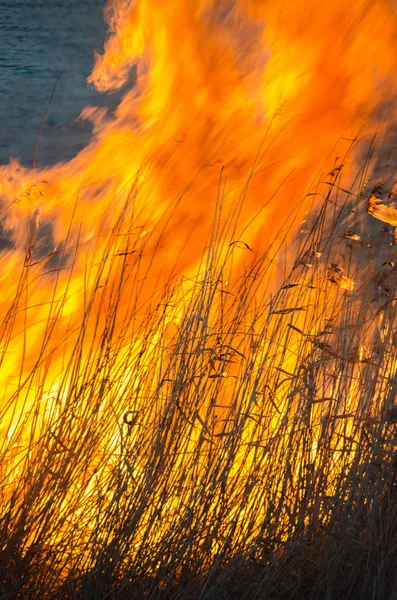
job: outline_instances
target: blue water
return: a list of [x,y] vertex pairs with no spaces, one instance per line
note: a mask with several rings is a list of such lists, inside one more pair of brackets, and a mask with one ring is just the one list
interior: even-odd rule
[[90,138],[91,129],[89,123],[75,120],[85,105],[111,105],[114,100],[111,96],[98,93],[87,85],[86,80],[92,69],[94,50],[102,51],[106,30],[102,12],[106,0],[0,0],[0,164],[7,163],[11,157],[19,158],[24,165],[32,165],[37,137],[45,111],[57,78],[62,71],[40,141],[38,157],[38,165],[52,164],[60,160],[68,160],[87,144]]

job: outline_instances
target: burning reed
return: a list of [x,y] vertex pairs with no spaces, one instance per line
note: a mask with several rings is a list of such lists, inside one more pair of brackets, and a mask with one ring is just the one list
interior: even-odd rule
[[[87,262],[87,283],[82,320],[64,340],[51,338],[67,312],[75,265],[70,248],[45,277],[53,282],[45,339],[28,376],[24,375],[2,407],[1,490],[1,580],[2,598],[256,598],[393,597],[395,586],[395,384],[396,354],[394,233],[375,229],[363,212],[369,192],[358,184],[340,193],[341,170],[327,180],[317,194],[327,193],[322,207],[307,216],[294,246],[296,259],[282,278],[277,262],[288,239],[283,233],[263,255],[243,241],[223,211],[222,197],[218,201],[211,238],[196,272],[170,279],[167,285],[148,299],[141,280],[150,276],[143,256],[161,243],[162,232],[123,234],[133,203],[125,204],[98,263]],[[14,336],[27,335],[14,330],[18,312],[26,312],[25,294],[35,274],[34,255],[41,256],[33,235],[18,284],[18,293],[2,324],[2,355],[6,357]],[[69,286],[58,291],[61,269],[66,270]],[[50,364],[61,354],[56,378],[50,377]],[[63,351],[73,339],[72,352]],[[356,283],[347,287],[341,277]],[[126,302],[122,289],[130,291]]]
[[[90,106],[83,113],[95,122],[93,142],[71,162],[40,171],[24,169],[15,161],[0,170],[2,261],[0,309],[0,433],[0,598],[65,599],[123,598],[230,599],[393,599],[397,593],[395,538],[396,340],[395,198],[392,174],[378,171],[382,158],[368,142],[376,129],[379,148],[386,139],[378,120],[395,91],[396,25],[394,8],[383,2],[291,2],[286,11],[276,3],[243,1],[227,2],[171,2],[112,0],[105,11],[110,30],[103,56],[98,56],[90,80],[101,91],[126,90],[114,115]],[[361,130],[361,145],[350,141]]]

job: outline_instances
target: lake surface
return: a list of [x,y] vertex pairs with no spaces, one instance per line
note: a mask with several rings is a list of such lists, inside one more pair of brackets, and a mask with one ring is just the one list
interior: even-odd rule
[[86,80],[92,69],[94,50],[102,51],[106,30],[102,12],[106,0],[0,0],[0,164],[6,164],[11,157],[18,157],[27,167],[32,165],[37,137],[45,111],[58,77],[62,71],[40,141],[38,159],[38,165],[52,164],[61,160],[68,160],[87,144],[90,138],[91,127],[88,123],[76,120],[83,107],[89,104],[102,106],[111,103],[111,97],[98,93],[87,85]]

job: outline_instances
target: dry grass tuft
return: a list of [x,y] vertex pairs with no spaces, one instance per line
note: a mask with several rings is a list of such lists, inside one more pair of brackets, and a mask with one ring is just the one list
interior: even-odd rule
[[[0,599],[188,599],[357,600],[397,598],[397,458],[397,377],[396,277],[393,232],[377,231],[363,208],[369,195],[360,174],[347,193],[341,193],[342,168],[327,184],[323,204],[307,217],[307,233],[296,238],[295,263],[276,277],[274,256],[281,256],[282,240],[265,255],[258,255],[223,218],[221,208],[215,217],[212,238],[196,274],[186,280],[171,280],[161,293],[149,298],[142,296],[142,262],[150,240],[119,235],[126,217],[125,211],[96,270],[95,284],[86,292],[84,316],[73,336],[73,351],[66,355],[55,386],[45,366],[52,351],[54,323],[62,318],[63,304],[57,297],[54,278],[53,308],[41,356],[1,410],[4,436],[0,450]],[[4,356],[13,333],[12,323],[26,289],[22,275],[18,295],[1,324],[1,351]],[[243,270],[235,266],[236,252],[251,257]],[[372,214],[379,219],[381,206],[372,204]]]

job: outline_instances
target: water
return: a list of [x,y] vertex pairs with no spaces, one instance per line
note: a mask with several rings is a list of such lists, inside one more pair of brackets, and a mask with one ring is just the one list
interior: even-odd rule
[[91,126],[86,122],[76,120],[83,106],[111,104],[111,97],[98,93],[87,85],[86,80],[92,69],[94,50],[102,51],[106,30],[102,12],[106,0],[0,0],[0,164],[6,164],[11,157],[19,158],[24,165],[31,166],[34,158],[36,140],[49,99],[58,76],[63,71],[41,136],[38,157],[38,165],[49,165],[61,160],[68,160],[87,144],[90,138]]

